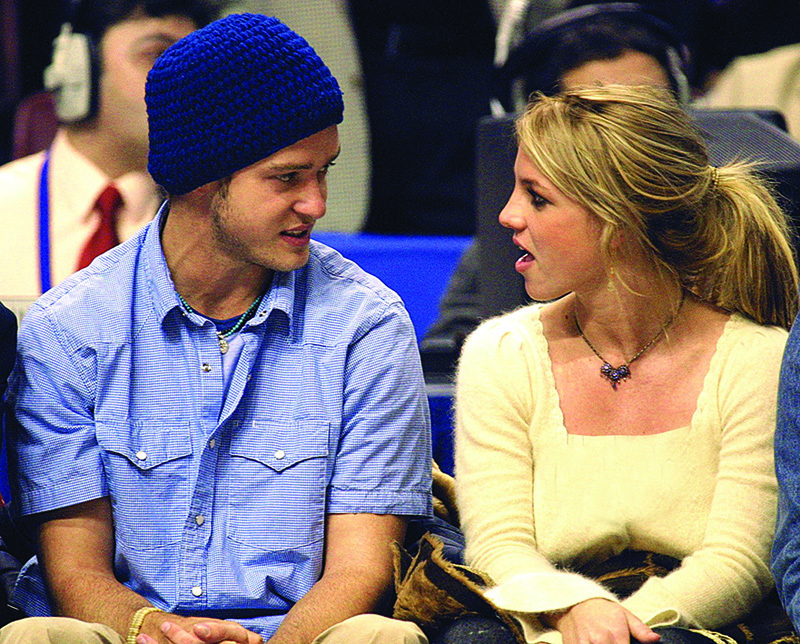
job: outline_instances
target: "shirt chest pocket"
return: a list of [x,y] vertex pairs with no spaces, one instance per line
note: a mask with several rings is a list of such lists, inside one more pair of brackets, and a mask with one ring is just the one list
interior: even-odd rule
[[328,468],[330,422],[317,419],[303,419],[294,421],[255,420],[248,426],[242,426],[232,435],[230,447],[230,484],[228,524],[228,537],[237,542],[260,549],[271,551],[295,548],[322,540],[324,536],[324,524]]
[[189,506],[191,457],[192,452],[189,423],[185,420],[155,420],[97,422],[97,441],[104,451],[103,457],[114,516],[116,538],[135,549],[150,549],[164,546],[180,541],[183,525]]

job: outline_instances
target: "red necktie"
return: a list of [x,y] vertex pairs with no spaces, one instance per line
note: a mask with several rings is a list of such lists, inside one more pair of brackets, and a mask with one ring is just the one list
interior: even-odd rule
[[122,196],[117,188],[109,184],[100,195],[97,200],[95,208],[100,215],[100,220],[97,228],[87,242],[80,256],[77,269],[81,269],[89,265],[94,258],[117,245],[119,240],[116,230],[116,220],[118,211],[122,203]]

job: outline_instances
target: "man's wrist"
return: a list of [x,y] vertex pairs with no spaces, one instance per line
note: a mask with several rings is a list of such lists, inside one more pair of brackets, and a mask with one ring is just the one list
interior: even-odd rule
[[165,612],[160,609],[150,606],[146,606],[137,610],[132,617],[127,633],[126,644],[136,644],[136,639],[142,629],[142,625],[146,617],[151,614],[157,612]]

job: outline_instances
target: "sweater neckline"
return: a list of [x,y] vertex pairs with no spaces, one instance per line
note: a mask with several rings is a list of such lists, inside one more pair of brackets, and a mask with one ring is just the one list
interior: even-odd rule
[[[695,409],[688,425],[678,427],[655,434],[635,435],[620,434],[594,435],[574,435],[589,438],[637,439],[675,433],[695,427],[705,413],[708,403],[708,393],[711,389],[711,383],[720,369],[727,349],[732,341],[736,330],[747,323],[747,319],[737,313],[732,313],[723,328],[710,361],[708,370],[704,377],[702,387],[698,395]],[[537,304],[531,307],[533,328],[532,339],[538,352],[543,356],[544,372],[548,388],[547,403],[550,407],[549,413],[553,427],[557,427],[564,436],[571,436],[566,427],[560,404],[560,395],[556,387],[552,364],[549,352],[549,346],[540,317],[541,309],[545,304]]]

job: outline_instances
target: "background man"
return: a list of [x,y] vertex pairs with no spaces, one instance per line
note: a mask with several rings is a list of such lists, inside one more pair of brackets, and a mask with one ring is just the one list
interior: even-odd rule
[[[377,609],[392,581],[390,542],[403,540],[405,517],[430,514],[430,442],[427,403],[412,324],[398,296],[334,251],[309,240],[314,224],[326,213],[327,174],[339,151],[337,127],[344,111],[340,89],[325,65],[305,41],[272,17],[247,14],[226,17],[184,38],[160,57],[148,77],[149,169],[171,198],[147,228],[35,302],[20,329],[19,363],[8,387],[16,415],[11,441],[21,512],[37,521],[41,564],[49,595],[46,599],[34,563],[24,568],[13,599],[29,614],[72,617],[21,620],[2,629],[2,642],[120,642],[159,643],[236,642],[307,643],[345,618]],[[318,641],[336,642],[335,627]]]
[[82,0],[76,6],[70,20],[72,35],[59,38],[49,79],[56,86],[57,106],[62,124],[48,154],[40,153],[10,163],[0,168],[0,220],[5,234],[0,239],[0,297],[30,300],[88,263],[99,253],[130,237],[152,218],[159,201],[155,185],[147,173],[147,124],[144,100],[145,78],[156,58],[171,44],[216,17],[216,4],[210,0]]

